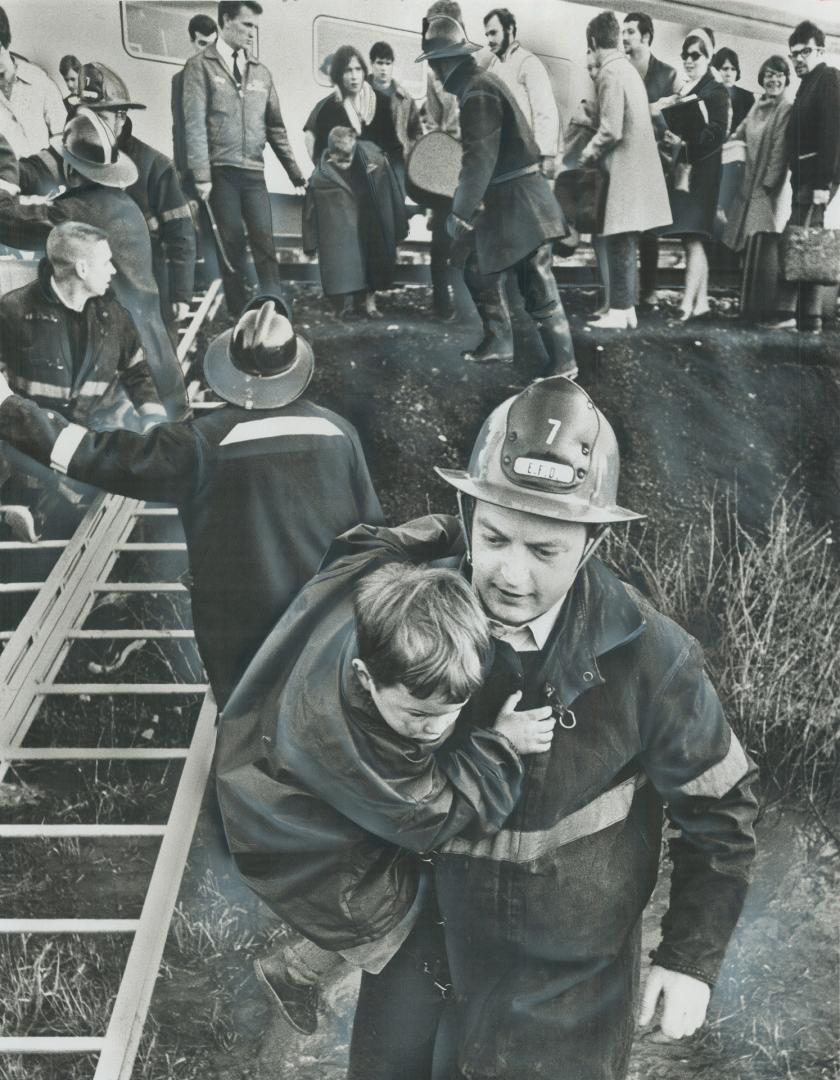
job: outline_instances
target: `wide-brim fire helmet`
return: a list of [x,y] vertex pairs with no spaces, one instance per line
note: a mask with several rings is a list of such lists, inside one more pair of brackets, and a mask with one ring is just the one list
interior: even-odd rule
[[479,431],[467,470],[435,468],[437,473],[463,496],[537,516],[594,526],[599,539],[610,525],[645,517],[618,504],[619,454],[617,441],[610,423],[580,386],[562,375],[536,381],[519,394],[506,400],[492,412]]
[[481,50],[481,46],[468,40],[462,23],[453,17],[445,15],[436,15],[429,19],[424,19],[422,43],[423,52],[416,58],[416,62],[468,56]]

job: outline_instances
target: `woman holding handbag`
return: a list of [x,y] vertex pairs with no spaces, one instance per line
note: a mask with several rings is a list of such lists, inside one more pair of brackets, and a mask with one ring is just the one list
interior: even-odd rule
[[613,12],[603,12],[591,20],[587,28],[587,43],[599,68],[596,83],[598,106],[598,129],[581,154],[581,166],[599,164],[609,176],[602,234],[606,241],[609,269],[610,309],[605,315],[592,321],[591,326],[607,329],[636,328],[638,238],[641,232],[668,224],[671,220],[666,187],[660,164],[644,83],[620,46],[620,26]]
[[714,45],[707,31],[698,27],[685,38],[681,53],[687,80],[678,95],[656,102],[668,125],[680,123],[681,134],[669,129],[663,134],[663,143],[674,155],[669,184],[669,193],[673,223],[662,235],[680,236],[684,245],[686,260],[685,290],[680,310],[681,323],[709,313],[708,292],[709,264],[705,245],[713,234],[721,175],[721,148],[729,128],[730,104],[728,92],[709,70]]

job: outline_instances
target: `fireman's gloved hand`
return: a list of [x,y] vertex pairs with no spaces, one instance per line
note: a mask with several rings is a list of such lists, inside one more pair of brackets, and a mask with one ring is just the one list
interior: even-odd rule
[[446,230],[451,239],[455,242],[464,242],[469,240],[472,236],[474,232],[474,227],[464,220],[453,213],[450,213],[446,222]]
[[520,755],[542,753],[550,749],[555,728],[555,722],[551,706],[544,706],[534,709],[517,712],[515,709],[522,696],[521,691],[517,691],[504,702],[493,726],[493,730],[505,736]]

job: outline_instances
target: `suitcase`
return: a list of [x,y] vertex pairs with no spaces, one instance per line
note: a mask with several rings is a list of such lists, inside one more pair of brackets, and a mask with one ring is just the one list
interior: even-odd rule
[[740,306],[741,317],[752,322],[772,321],[778,317],[778,295],[780,275],[780,250],[781,234],[772,232],[758,232],[749,237],[745,250],[741,289]]

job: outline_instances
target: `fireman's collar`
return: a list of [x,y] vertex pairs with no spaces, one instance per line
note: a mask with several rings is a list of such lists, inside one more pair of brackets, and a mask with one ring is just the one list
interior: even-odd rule
[[555,690],[564,705],[570,704],[586,691],[605,682],[598,665],[598,658],[638,637],[645,629],[645,619],[623,584],[603,563],[593,558],[582,569],[575,581],[546,644],[543,667],[550,676]]

